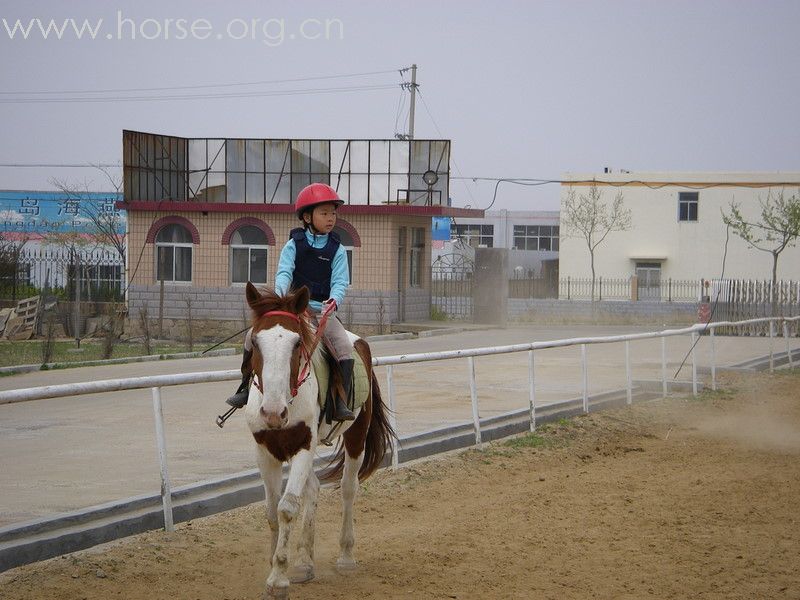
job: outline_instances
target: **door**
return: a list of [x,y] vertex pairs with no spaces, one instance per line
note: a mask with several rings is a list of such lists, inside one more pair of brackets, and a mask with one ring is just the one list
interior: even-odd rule
[[638,281],[638,300],[661,301],[661,263],[641,262],[636,262],[636,273]]

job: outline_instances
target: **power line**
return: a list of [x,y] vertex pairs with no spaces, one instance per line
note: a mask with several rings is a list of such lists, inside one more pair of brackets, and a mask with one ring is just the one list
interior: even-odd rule
[[[681,182],[664,182],[656,183],[639,180],[611,181],[595,179],[580,180],[570,179],[571,180],[522,177],[489,177],[477,176],[471,177],[461,176],[459,177],[451,177],[451,179],[471,179],[475,181],[482,181],[501,182],[506,181],[523,185],[527,184],[534,185],[546,184],[585,185],[598,184],[613,187],[623,187],[635,185],[647,187],[651,189],[661,189],[667,187],[677,187],[700,190],[721,187],[728,187],[735,188],[742,187],[743,183],[730,182],[695,183]],[[788,182],[746,182],[746,188],[793,187],[798,186],[797,180]]]
[[0,168],[6,167],[9,168],[96,168],[100,167],[111,168],[123,168],[119,163],[107,163],[89,164],[91,163],[79,164],[51,163],[0,163]]
[[[436,130],[439,134],[443,140],[446,136],[442,132],[437,123],[430,110],[424,97],[419,89],[416,91],[419,95],[424,107],[434,126]],[[468,184],[465,188],[470,196],[473,204],[476,204],[477,202]],[[453,161],[453,164],[458,172],[463,178],[463,174],[459,166],[456,162],[454,158],[451,157]]]
[[287,83],[367,76],[393,73],[397,70],[379,71],[333,75],[317,76],[287,79],[265,80],[246,82],[238,82],[180,86],[175,86],[140,88],[118,88],[87,90],[81,90],[13,91],[0,91],[0,95],[17,95],[24,94],[37,95],[60,94],[107,93],[132,92],[140,92],[218,88],[257,85]]
[[396,89],[396,84],[381,84],[373,85],[326,88],[312,88],[288,90],[278,90],[259,92],[250,92],[207,94],[152,96],[121,96],[96,98],[88,97],[66,98],[26,98],[0,99],[0,104],[16,104],[20,103],[31,104],[70,103],[91,103],[114,102],[146,101],[185,100],[232,98],[249,98],[336,93],[345,93],[361,91],[370,91]]

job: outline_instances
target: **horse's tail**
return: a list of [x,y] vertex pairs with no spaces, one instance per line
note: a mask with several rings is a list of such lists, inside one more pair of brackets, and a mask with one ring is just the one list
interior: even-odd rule
[[368,347],[359,351],[366,365],[370,365],[369,374],[371,382],[371,392],[369,400],[364,406],[352,426],[344,433],[336,451],[325,471],[318,476],[321,482],[340,480],[343,472],[346,452],[351,456],[355,456],[363,450],[364,458],[358,473],[359,480],[363,481],[380,467],[387,452],[392,447],[392,440],[398,438],[388,419],[389,408],[383,402],[377,380],[371,369],[371,357]]
[[372,381],[372,412],[364,449],[364,460],[358,474],[360,482],[364,480],[380,467],[386,454],[392,448],[392,440],[396,440],[397,436],[388,419],[389,410],[383,402],[378,382],[373,374]]

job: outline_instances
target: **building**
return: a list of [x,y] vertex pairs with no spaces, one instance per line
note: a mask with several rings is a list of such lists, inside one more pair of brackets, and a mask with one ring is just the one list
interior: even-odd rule
[[[661,282],[668,280],[750,279],[769,280],[772,276],[772,255],[752,248],[739,237],[727,231],[721,212],[730,212],[731,201],[737,203],[746,219],[754,223],[761,221],[760,201],[783,192],[787,197],[800,192],[800,172],[783,173],[749,172],[622,172],[607,173],[566,173],[561,186],[562,223],[560,244],[559,269],[561,278],[586,278],[591,276],[589,253],[585,239],[569,232],[563,222],[564,204],[570,193],[586,194],[591,185],[597,185],[604,202],[610,203],[618,192],[623,195],[625,207],[631,211],[631,227],[625,231],[612,231],[596,249],[595,258],[596,275],[608,278],[627,278],[636,274],[640,290],[649,290],[648,297],[659,298]],[[790,246],[781,254],[778,265],[778,278],[800,280],[800,248]]]
[[[505,248],[509,249],[508,278],[524,278],[557,277],[560,236],[558,211],[518,211],[496,210],[486,212],[483,218],[455,218],[450,220],[449,229],[449,239],[434,240],[433,261],[435,265],[449,265],[455,262],[471,262],[476,247]],[[433,225],[442,227],[438,219]]]
[[484,211],[449,207],[449,140],[317,140],[189,138],[123,131],[124,199],[118,205],[127,211],[129,232],[129,311],[133,317],[146,306],[150,316],[163,311],[163,317],[178,320],[185,318],[190,303],[193,316],[225,329],[239,328],[247,314],[244,303],[245,282],[272,285],[279,254],[291,228],[298,226],[292,203],[300,190],[313,181],[332,185],[344,200],[336,229],[349,253],[351,269],[351,288],[340,318],[347,324],[381,324],[430,318],[431,218],[436,217],[481,217]]

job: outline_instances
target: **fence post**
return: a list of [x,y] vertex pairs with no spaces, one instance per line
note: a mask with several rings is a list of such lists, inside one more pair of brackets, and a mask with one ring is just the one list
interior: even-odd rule
[[582,382],[583,392],[582,396],[583,400],[583,409],[584,413],[589,413],[588,388],[588,373],[587,352],[587,348],[586,344],[581,344],[582,370]]
[[625,344],[626,377],[627,397],[627,404],[630,405],[632,404],[632,378],[630,356],[630,341],[626,339]]
[[[387,392],[390,411],[389,412],[389,418],[392,429],[397,433],[397,422],[394,395],[393,372],[393,365],[387,365]],[[399,436],[392,441],[393,446],[392,453],[392,469],[397,470],[399,463]]]
[[709,330],[710,336],[711,358],[711,375],[712,391],[716,391],[716,363],[715,340],[715,328],[710,326]]
[[75,340],[78,348],[80,347],[80,311],[81,289],[80,266],[80,256],[78,252],[74,251],[75,268],[74,272],[75,278],[75,293],[74,320],[73,327]]
[[770,318],[769,325],[769,336],[770,340],[769,345],[769,357],[770,373],[774,373],[774,321]]
[[161,481],[161,491],[164,519],[164,523],[165,531],[170,532],[174,531],[170,481],[169,477],[167,464],[166,445],[163,418],[163,412],[160,391],[160,387],[151,388],[152,392],[154,415],[160,467]]
[[787,321],[783,321],[783,334],[786,346],[786,351],[788,359],[788,362],[790,369],[793,368],[793,359],[789,341],[789,326]]
[[479,416],[477,392],[475,376],[474,357],[470,356],[468,359],[468,366],[470,381],[471,398],[473,422],[475,434],[475,444],[480,448],[482,443]]
[[695,397],[698,395],[697,366],[696,355],[696,345],[699,339],[699,334],[694,330],[691,335],[692,346],[691,347],[692,373],[692,392]]
[[530,349],[528,353],[529,363],[529,394],[530,416],[530,431],[534,432],[536,427],[535,400],[535,385],[534,362],[534,351]]
[[667,374],[666,347],[666,337],[662,336],[661,339],[661,363],[662,385],[662,395],[666,398],[668,394],[666,372]]

